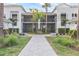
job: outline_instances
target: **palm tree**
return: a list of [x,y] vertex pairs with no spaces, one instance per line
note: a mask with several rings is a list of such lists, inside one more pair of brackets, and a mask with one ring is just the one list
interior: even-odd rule
[[[66,23],[70,24],[77,23],[79,21],[75,19],[73,20],[71,20]],[[68,35],[69,34],[71,38],[74,34],[75,32],[75,29],[72,33],[69,29]],[[76,34],[75,36],[77,37]]]
[[[7,29],[10,23],[11,25],[11,21],[8,19],[6,19],[5,16],[3,22],[6,23]],[[4,31],[8,34],[10,33],[6,30]],[[5,36],[5,33],[4,34]]]
[[[30,10],[32,13],[32,21],[35,22],[36,21],[35,16],[35,11],[36,13],[37,9],[30,9]],[[36,24],[32,23],[32,31],[34,32],[35,25]]]
[[[32,17],[32,21],[34,22],[38,21],[37,22],[41,20],[43,20],[41,19],[45,16],[44,15],[41,11],[40,13],[37,9],[30,9],[32,12],[33,16]],[[34,23],[33,26],[35,26]]]
[[63,19],[63,20],[65,27],[65,32],[64,32],[66,35],[66,25],[68,21],[68,19]]
[[40,30],[40,21],[43,20],[44,16],[45,16],[43,12],[41,12],[37,11],[34,16],[35,16],[36,20],[37,22],[38,20],[38,30]]
[[46,18],[45,16],[46,22],[46,33],[47,31],[47,18],[48,8],[51,7],[50,3],[44,3],[46,4],[42,5],[43,9],[44,7],[46,12]]
[[17,22],[17,19],[9,18],[10,21],[12,25],[12,32],[14,32],[14,23]]

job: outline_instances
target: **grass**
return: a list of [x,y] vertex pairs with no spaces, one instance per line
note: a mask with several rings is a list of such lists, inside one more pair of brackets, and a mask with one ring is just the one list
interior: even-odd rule
[[23,48],[28,42],[30,39],[30,37],[20,37],[19,42],[19,44],[15,46],[8,47],[2,48],[0,48],[0,56],[16,56],[20,53]]
[[71,49],[71,48],[64,46],[60,44],[54,42],[54,39],[56,39],[56,37],[47,37],[48,41],[54,50],[56,51],[57,55],[62,56],[79,56],[79,51]]

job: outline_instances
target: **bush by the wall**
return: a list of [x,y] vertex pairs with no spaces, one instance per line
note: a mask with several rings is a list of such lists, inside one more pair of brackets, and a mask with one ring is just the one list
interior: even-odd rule
[[3,47],[15,46],[15,45],[19,44],[19,39],[23,38],[18,34],[17,33],[13,33],[9,35],[4,36],[6,37],[2,36],[2,38],[0,35],[0,48]]
[[[59,27],[58,32],[61,36],[63,34],[64,36],[65,32],[65,28],[60,28]],[[66,31],[67,35],[70,29],[68,28],[66,28]]]
[[67,38],[69,37],[57,36],[54,40],[54,42],[60,44],[64,46],[68,46],[69,47],[74,45],[75,44],[76,44],[74,40]]
[[12,31],[18,33],[19,33],[19,29],[17,28],[13,29],[11,28],[10,27],[8,31],[10,35],[12,32]]
[[4,45],[7,46],[12,46],[17,45],[19,40],[18,41],[18,36],[14,34],[10,34],[12,35],[8,35],[4,40]]

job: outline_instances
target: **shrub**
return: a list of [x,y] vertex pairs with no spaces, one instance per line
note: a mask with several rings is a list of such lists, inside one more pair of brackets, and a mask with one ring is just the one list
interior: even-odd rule
[[4,45],[4,37],[0,37],[0,47],[3,47]]
[[55,40],[54,38],[54,42],[60,44],[64,46],[69,46],[69,47],[74,45],[75,43],[75,41],[71,39],[70,39],[67,37],[57,36]]
[[[64,36],[65,32],[65,28],[59,28],[58,31],[60,35],[63,34]],[[66,31],[67,35],[70,29],[68,28],[66,28]]]
[[15,46],[15,45],[19,44],[19,39],[22,39],[23,37],[16,33],[11,33],[13,34],[7,35],[4,37],[5,36],[0,37],[0,48],[3,47]]
[[18,39],[17,35],[11,34],[12,35],[8,35],[4,40],[5,47],[6,46],[13,46],[18,44]]
[[69,33],[70,31],[69,35],[73,38],[77,38],[77,30],[70,30]]
[[19,33],[19,29],[18,28],[14,29],[10,28],[9,29],[8,31],[10,35],[13,31],[14,32]]

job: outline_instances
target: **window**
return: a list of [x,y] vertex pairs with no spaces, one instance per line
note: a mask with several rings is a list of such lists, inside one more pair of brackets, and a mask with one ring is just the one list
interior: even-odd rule
[[17,24],[17,14],[12,14],[12,20],[14,20],[13,23],[14,26],[18,25]]
[[77,14],[75,12],[75,17],[77,17]]
[[72,17],[77,17],[77,14],[76,13],[72,13]]
[[72,17],[74,17],[74,14],[72,12]]
[[65,26],[66,24],[65,19],[66,21],[66,13],[62,13],[64,14],[61,14],[61,26]]

